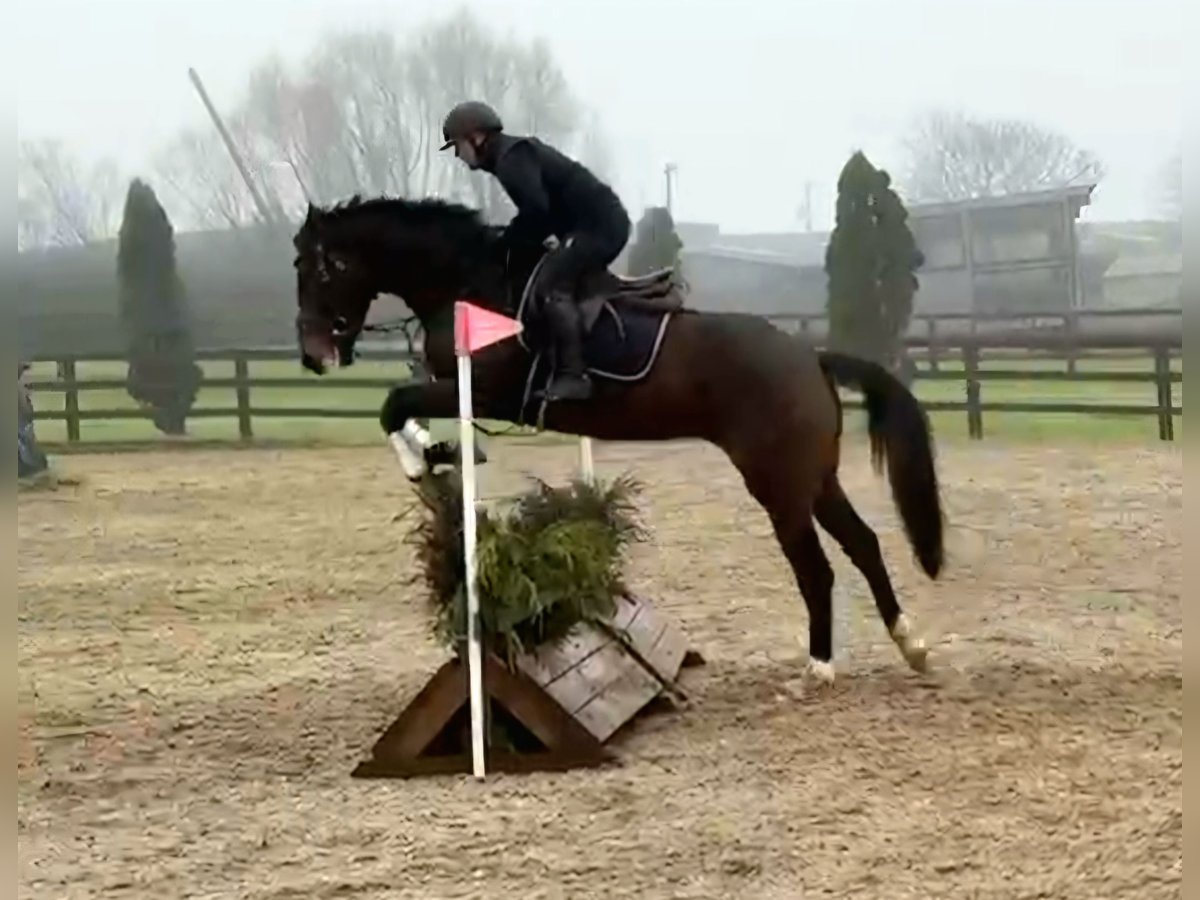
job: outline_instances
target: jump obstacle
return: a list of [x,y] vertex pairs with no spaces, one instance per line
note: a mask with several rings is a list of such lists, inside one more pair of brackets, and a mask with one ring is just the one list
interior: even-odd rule
[[[522,323],[461,300],[455,304],[455,348],[459,410],[462,505],[463,579],[466,598],[466,653],[444,664],[373,746],[370,759],[353,770],[357,777],[394,777],[467,771],[482,779],[488,771],[524,771],[598,765],[616,758],[603,743],[658,695],[667,691],[676,702],[686,699],[674,681],[681,667],[704,662],[700,655],[687,651],[681,630],[655,610],[648,600],[626,596],[617,598],[608,620],[577,623],[562,640],[518,653],[508,668],[483,640],[476,573],[477,490],[471,357],[477,350],[520,334]],[[428,432],[411,421],[388,438],[410,480],[427,472]],[[591,440],[585,437],[580,443],[580,465],[585,481],[594,482],[594,463]],[[497,721],[504,719],[504,746],[497,745]]]
[[[686,639],[678,625],[644,598],[619,598],[617,614],[608,623],[579,625],[566,639],[519,656],[512,670],[492,652],[485,650],[482,669],[488,721],[487,764],[489,772],[559,771],[613,763],[619,759],[606,742],[660,694],[676,704],[686,704],[686,697],[675,682],[682,668],[704,664],[701,655],[686,648]],[[370,755],[351,774],[360,778],[404,778],[424,775],[472,773],[468,675],[462,660],[455,657],[439,668],[371,748]],[[505,745],[489,739],[501,723]]]
[[[618,597],[615,614],[607,621],[579,624],[562,640],[518,655],[512,668],[484,646],[481,664],[485,744],[488,772],[558,771],[616,763],[619,759],[606,742],[659,696],[680,708],[688,699],[676,682],[681,669],[705,664],[702,656],[689,648],[680,626],[645,597]],[[371,748],[370,755],[351,772],[356,778],[405,778],[425,775],[471,773],[473,765],[469,672],[465,660],[460,655],[444,663],[409,702]],[[594,481],[594,461],[591,440],[583,437],[580,446],[580,469],[585,480]]]

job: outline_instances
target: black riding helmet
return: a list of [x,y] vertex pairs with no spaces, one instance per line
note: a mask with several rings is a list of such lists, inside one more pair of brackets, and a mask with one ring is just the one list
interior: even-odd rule
[[465,101],[452,108],[445,118],[443,125],[443,136],[445,143],[440,149],[445,150],[451,147],[457,139],[464,138],[473,131],[494,132],[502,131],[503,125],[501,118],[491,106],[480,101]]

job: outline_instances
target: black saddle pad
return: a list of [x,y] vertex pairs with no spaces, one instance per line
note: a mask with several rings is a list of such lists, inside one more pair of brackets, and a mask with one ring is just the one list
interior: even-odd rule
[[[582,344],[585,365],[594,377],[621,382],[635,382],[647,376],[655,363],[669,323],[671,312],[622,307],[620,302],[604,304],[591,328],[586,332]],[[521,320],[525,328],[521,336],[522,342],[535,356],[535,368],[548,368],[552,350],[552,342],[538,303],[528,303],[521,308]]]

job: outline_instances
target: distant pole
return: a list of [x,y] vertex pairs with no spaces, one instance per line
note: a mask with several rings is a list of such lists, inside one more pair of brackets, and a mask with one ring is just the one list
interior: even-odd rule
[[813,184],[811,180],[805,181],[805,206],[804,204],[806,232],[811,233],[813,229],[812,198],[812,190]]
[[213,122],[245,184],[264,222],[275,223],[276,218],[255,184],[218,112],[212,103],[195,69],[189,66],[188,73],[190,79]]
[[669,213],[673,215],[674,211],[673,206],[673,180],[677,171],[677,165],[669,162],[664,167],[664,171],[666,194],[666,207]]

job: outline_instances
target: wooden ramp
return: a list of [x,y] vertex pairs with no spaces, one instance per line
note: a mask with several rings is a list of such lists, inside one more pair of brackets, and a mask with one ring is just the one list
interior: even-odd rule
[[681,697],[679,689],[670,690],[687,654],[686,638],[679,626],[644,598],[619,598],[617,611],[608,627],[589,625],[578,628],[563,641],[517,658],[518,667],[599,741],[604,741],[665,689]]
[[[617,759],[604,742],[656,697],[664,693],[677,702],[685,698],[675,682],[681,667],[704,663],[699,654],[689,651],[681,628],[644,598],[621,598],[610,622],[578,626],[564,640],[518,657],[513,671],[492,653],[485,653],[484,688],[487,699],[488,731],[487,769],[493,772],[549,771],[600,765]],[[444,664],[372,747],[371,756],[354,770],[354,777],[402,777],[471,772],[468,681],[466,665],[456,658]]]

